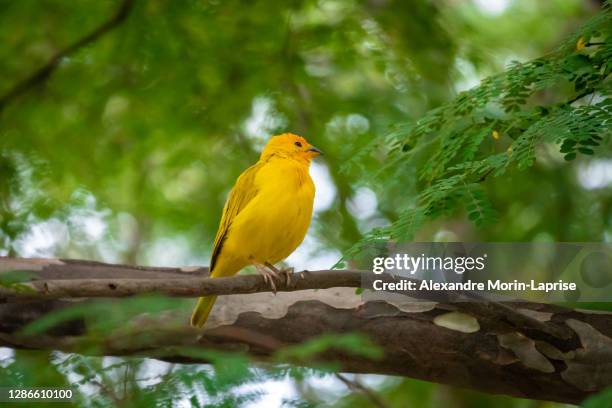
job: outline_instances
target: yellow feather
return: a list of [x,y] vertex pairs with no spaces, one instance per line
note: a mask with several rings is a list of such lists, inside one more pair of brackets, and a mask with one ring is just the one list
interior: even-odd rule
[[[218,231],[215,238],[210,266],[211,270],[210,277],[221,277],[234,275],[246,266],[253,264],[276,263],[284,259],[294,251],[304,239],[311,220],[315,188],[308,171],[310,163],[320,152],[301,137],[291,134],[284,134],[271,138],[261,155],[260,160],[241,174],[230,194],[224,208]],[[192,315],[191,324],[197,327],[202,327],[206,321],[216,297],[201,297]]]

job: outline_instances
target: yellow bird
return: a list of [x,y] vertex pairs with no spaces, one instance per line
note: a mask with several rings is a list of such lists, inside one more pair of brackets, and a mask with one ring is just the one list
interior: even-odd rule
[[[225,204],[219,227],[215,239],[210,265],[210,276],[214,278],[234,275],[248,265],[254,265],[275,290],[273,278],[279,278],[279,272],[273,265],[291,254],[303,240],[307,232],[312,216],[315,187],[309,173],[309,167],[312,159],[322,153],[303,138],[293,134],[288,133],[272,137],[265,147],[258,162],[242,173],[237,180]],[[216,295],[200,297],[191,317],[191,326],[203,327],[216,299]]]

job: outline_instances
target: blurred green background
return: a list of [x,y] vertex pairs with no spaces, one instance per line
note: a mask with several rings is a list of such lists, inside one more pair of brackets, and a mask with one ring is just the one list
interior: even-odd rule
[[[48,80],[7,103],[0,112],[0,255],[80,258],[151,265],[206,265],[226,194],[241,171],[257,160],[258,152],[271,134],[288,131],[304,136],[327,154],[311,168],[317,189],[314,221],[304,245],[286,261],[297,268],[318,269],[331,267],[347,249],[374,227],[388,224],[418,188],[411,184],[392,189],[393,200],[384,185],[372,185],[364,175],[381,165],[374,157],[364,156],[360,167],[342,165],[397,123],[415,120],[492,74],[499,73],[513,60],[525,61],[547,54],[600,9],[600,2],[589,0],[418,0],[310,1],[136,0],[127,18],[112,30],[63,60]],[[425,224],[416,237],[423,241],[612,241],[612,161],[606,155],[567,163],[546,149],[529,171],[513,172],[486,187],[499,219],[478,229],[460,212]],[[116,0],[0,0],[0,96],[67,46],[110,18],[121,3]],[[151,406],[180,392],[160,385],[161,379],[217,378],[209,368],[170,366],[148,360],[95,358],[2,349],[0,383],[59,384],[85,379],[84,399],[104,384],[111,389],[128,384],[124,406]],[[185,391],[175,402],[188,406],[190,396],[221,406],[277,406],[285,398],[287,406],[369,406],[369,402],[330,375],[308,374],[303,378],[260,375],[241,383],[210,383],[213,390]],[[390,406],[549,407],[560,405],[485,395],[417,381],[366,376],[361,380],[379,392]],[[119,404],[108,395],[96,397],[98,406]],[[136,373],[158,378],[142,382]],[[242,392],[249,398],[231,399]]]

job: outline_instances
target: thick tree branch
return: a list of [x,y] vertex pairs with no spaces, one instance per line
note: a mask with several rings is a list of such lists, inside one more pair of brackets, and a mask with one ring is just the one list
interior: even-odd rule
[[[377,360],[339,350],[330,350],[299,364],[314,364],[318,361],[336,362],[342,371],[406,376],[485,391],[529,398],[575,403],[612,384],[612,314],[581,311],[534,303],[453,302],[458,294],[449,293],[430,302],[417,302],[400,295],[365,302],[353,289],[373,273],[357,271],[332,271],[302,272],[295,275],[289,284],[279,283],[279,294],[274,295],[259,276],[246,275],[223,279],[206,279],[207,268],[152,268],[71,260],[0,258],[0,282],[16,274],[29,274],[26,292],[16,293],[21,287],[4,288],[0,294],[0,346],[17,348],[48,349],[96,355],[147,356],[175,362],[206,362],[205,358],[192,351],[204,348],[245,351],[258,360],[275,361],[276,351],[325,334],[362,333],[384,350],[384,358]],[[54,311],[60,311],[76,306],[91,305],[92,310],[102,311],[119,304],[119,299],[92,299],[102,297],[122,297],[151,292],[174,296],[197,296],[207,294],[221,294],[203,331],[187,326],[190,305],[178,311],[156,312],[129,318],[118,328],[90,334],[92,319],[106,319],[103,313],[78,314],[36,334],[25,329],[30,323]],[[444,323],[449,316],[457,313],[471,321],[470,327]],[[423,298],[432,298],[433,294],[423,293]]]
[[88,34],[61,50],[55,53],[44,65],[27,77],[16,84],[0,97],[0,112],[12,101],[32,88],[41,84],[46,81],[57,68],[63,59],[69,56],[84,47],[95,41],[121,24],[128,16],[133,6],[134,0],[123,0],[113,16]]
[[[246,275],[222,278],[197,277],[198,273],[207,273],[207,268],[147,268],[124,265],[112,265],[88,261],[66,260],[37,260],[0,257],[0,271],[18,270],[36,277],[30,281],[20,283],[12,287],[0,287],[0,299],[49,299],[93,297],[123,297],[149,293],[183,297],[193,297],[211,295],[235,295],[270,291],[270,287],[260,275]],[[574,333],[565,326],[552,323],[545,324],[530,316],[519,313],[512,308],[498,302],[456,302],[454,308],[470,313],[476,314],[502,329],[512,328],[526,332],[532,331],[535,336],[544,335],[548,338],[565,341],[573,337]],[[289,292],[313,289],[326,289],[336,287],[371,287],[373,279],[380,279],[386,282],[396,282],[396,277],[387,274],[375,275],[368,271],[335,270],[331,271],[303,271],[296,274],[288,283],[284,280],[275,284],[279,292]],[[466,299],[470,294],[454,292],[436,292],[419,291],[411,294],[414,298],[448,303]]]

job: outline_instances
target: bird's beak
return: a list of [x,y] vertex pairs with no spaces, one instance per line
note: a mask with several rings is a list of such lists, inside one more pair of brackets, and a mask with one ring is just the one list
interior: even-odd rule
[[313,146],[312,146],[306,151],[309,152],[313,152],[317,154],[315,155],[323,155],[323,152],[317,148]]

